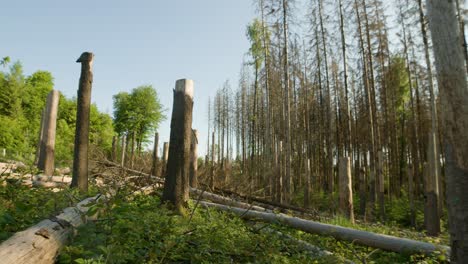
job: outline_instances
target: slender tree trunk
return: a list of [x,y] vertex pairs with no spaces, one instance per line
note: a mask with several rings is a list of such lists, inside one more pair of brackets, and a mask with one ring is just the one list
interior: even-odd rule
[[151,175],[156,176],[158,176],[158,156],[159,138],[159,132],[158,134],[156,131],[154,140],[153,157],[152,166]]
[[40,154],[38,162],[38,168],[44,172],[44,175],[52,176],[55,170],[54,160],[55,158],[55,147],[56,125],[57,116],[58,110],[59,96],[59,92],[56,90],[52,90],[49,94],[47,98],[47,102],[45,114],[46,116],[43,128],[43,138],[41,146]]
[[77,62],[81,63],[81,73],[78,92],[76,127],[75,136],[74,156],[73,167],[73,176],[71,184],[71,188],[76,187],[83,193],[88,191],[88,155],[90,110],[91,104],[91,93],[93,78],[92,67],[94,54],[88,52],[84,52],[77,61]]
[[190,149],[191,153],[190,172],[189,181],[190,179],[190,187],[197,188],[198,188],[198,177],[197,173],[198,167],[198,153],[197,155],[198,138],[199,138],[198,131],[195,129],[192,130],[191,143]]

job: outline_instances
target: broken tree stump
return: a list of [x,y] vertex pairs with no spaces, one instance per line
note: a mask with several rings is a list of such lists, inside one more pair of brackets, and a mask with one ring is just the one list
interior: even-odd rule
[[350,157],[342,157],[339,163],[339,200],[340,212],[352,223],[354,223],[353,200],[353,198],[351,172]]
[[163,161],[161,177],[163,177],[164,179],[166,172],[167,168],[167,164],[169,153],[169,144],[168,142],[164,142],[163,147]]
[[158,153],[159,137],[159,133],[156,132],[155,135],[153,153],[153,157],[152,164],[151,175],[155,176],[159,176],[157,175],[158,163]]
[[193,129],[193,133],[192,133],[190,150],[191,154],[190,169],[189,179],[190,183],[190,187],[197,188],[198,188],[198,179],[197,177],[198,163],[197,147],[198,143],[198,131],[195,129]]
[[162,202],[170,202],[175,208],[179,212],[183,214],[187,205],[189,198],[189,174],[190,152],[190,147],[192,131],[193,90],[193,80],[181,79],[176,81],[176,86],[174,92],[174,98],[171,122],[170,142],[169,155],[167,163],[167,171],[165,177],[165,183],[162,198]]
[[82,192],[87,192],[88,188],[88,155],[89,133],[90,112],[91,102],[91,94],[93,78],[92,67],[94,54],[90,52],[83,52],[76,62],[81,63],[81,77],[80,75],[77,103],[77,114],[76,123],[73,168],[73,177],[71,187],[77,187]]
[[57,90],[53,90],[48,94],[47,101],[45,111],[45,115],[43,120],[40,143],[40,147],[38,163],[38,168],[43,171],[45,175],[52,176],[55,168],[54,160],[55,148],[56,124],[57,117],[59,98],[59,93]]

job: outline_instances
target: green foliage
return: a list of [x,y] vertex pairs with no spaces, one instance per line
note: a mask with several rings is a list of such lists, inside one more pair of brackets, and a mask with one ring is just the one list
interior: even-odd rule
[[0,178],[0,242],[6,239],[16,232],[20,231],[44,219],[56,214],[63,208],[69,206],[69,200],[65,192],[54,193],[50,190],[42,188],[32,188],[24,186],[20,184],[10,183],[5,186],[1,185],[5,178],[4,176]]
[[252,23],[247,26],[247,30],[246,34],[251,43],[251,48],[250,46],[249,52],[252,57],[254,61],[253,63],[258,70],[261,66],[261,65],[265,59],[265,49],[264,45],[263,38],[267,38],[267,42],[268,44],[269,34],[267,29],[265,29],[266,33],[265,37],[263,33],[264,29],[264,25],[259,19],[255,19]]
[[148,137],[157,129],[159,124],[165,117],[163,113],[163,109],[158,97],[156,90],[150,85],[145,85],[133,89],[131,93],[123,92],[114,95],[114,124],[115,130],[120,136],[125,134],[130,135],[134,133],[138,148],[141,149],[141,145],[148,140]]
[[123,195],[107,205],[101,205],[101,218],[97,221],[91,222],[79,229],[78,234],[70,246],[65,247],[59,258],[59,263],[69,263],[73,261],[77,263],[254,263],[313,263],[314,257],[306,253],[289,241],[283,239],[274,234],[261,232],[238,218],[231,215],[212,210],[197,209],[192,218],[184,218],[161,205],[158,197],[144,196],[137,196],[132,200],[123,199]]
[[[54,86],[52,73],[45,71],[38,71],[29,76],[25,76],[20,62],[16,62],[9,68],[9,72],[0,72],[0,148],[5,148],[9,152],[17,153],[21,156],[31,159],[36,150],[41,120],[42,112],[46,104],[47,96]],[[56,144],[56,163],[60,165],[71,165],[73,150],[76,113],[76,99],[69,99],[61,95],[60,97],[57,123]],[[93,146],[105,151],[110,151],[113,133],[112,120],[110,116],[99,112],[96,106],[92,104],[90,118],[90,141]],[[7,57],[3,59],[2,65],[6,66],[10,59]]]

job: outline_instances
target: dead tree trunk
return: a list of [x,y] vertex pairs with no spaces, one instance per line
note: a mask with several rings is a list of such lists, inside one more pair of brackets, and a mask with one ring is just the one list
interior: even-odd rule
[[42,134],[42,138],[38,163],[38,168],[43,171],[46,176],[52,176],[55,169],[54,164],[55,145],[56,125],[59,97],[59,92],[56,90],[52,90],[48,95],[44,121]]
[[351,223],[354,223],[353,200],[352,183],[351,172],[350,157],[342,157],[339,163],[339,190],[340,188],[339,196],[339,200],[340,210],[343,215],[348,219],[349,219]]
[[153,152],[153,157],[152,166],[151,175],[155,176],[159,176],[157,175],[158,165],[158,152],[159,138],[159,134],[157,133],[155,133],[154,147]]
[[124,167],[125,163],[125,157],[126,147],[126,143],[125,136],[122,136],[121,151],[121,166]]
[[461,42],[461,34],[456,15],[454,1],[444,0],[428,0],[427,5],[429,24],[433,41],[434,54],[440,93],[442,116],[444,127],[445,150],[446,156],[446,187],[450,231],[452,252],[451,263],[468,263],[468,229],[466,225],[468,217],[468,193],[465,188],[468,184],[468,95],[467,78],[462,48],[457,44]]
[[77,187],[82,192],[87,192],[88,188],[88,155],[90,111],[91,101],[91,93],[93,78],[92,67],[94,54],[89,52],[85,52],[78,58],[77,62],[81,63],[81,73],[78,92],[77,103],[77,112],[75,138],[74,154],[73,167],[73,175],[71,187]]
[[212,135],[212,140],[211,163],[210,181],[209,185],[210,185],[211,190],[215,191],[215,181],[214,177],[215,169],[215,133],[213,130]]
[[191,160],[190,163],[190,174],[189,178],[190,182],[190,187],[197,188],[198,188],[198,180],[197,176],[198,164],[198,156],[197,152],[198,138],[199,137],[197,129],[193,129],[193,132],[191,138],[191,143],[190,150],[191,154],[190,156]]
[[164,142],[163,147],[163,163],[161,177],[165,177],[166,176],[167,166],[168,159],[169,155],[169,142]]
[[431,236],[435,236],[439,235],[440,231],[440,222],[438,204],[439,206],[439,192],[437,176],[433,173],[439,169],[433,166],[438,162],[435,160],[433,155],[435,146],[434,141],[435,136],[431,131],[429,134],[429,142],[428,146],[427,155],[428,162],[424,164],[424,177],[425,179],[424,184],[426,196],[426,202],[424,210],[424,222],[426,226],[427,234]]
[[174,92],[174,99],[171,123],[170,143],[169,156],[162,199],[163,202],[170,202],[180,214],[184,214],[189,198],[189,174],[190,152],[190,147],[192,131],[193,89],[193,80],[181,79],[176,82],[176,86]]
[[[43,135],[44,125],[46,117],[46,110],[45,107],[42,111],[41,116],[41,121],[39,133],[39,137],[36,149],[36,154],[34,162],[34,165],[38,166],[40,156],[41,154],[41,147],[43,139]],[[3,156],[5,156],[4,154]]]

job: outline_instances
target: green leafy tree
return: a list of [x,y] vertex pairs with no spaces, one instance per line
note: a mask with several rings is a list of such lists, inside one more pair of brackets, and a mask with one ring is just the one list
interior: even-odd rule
[[129,135],[134,133],[138,150],[141,150],[142,144],[147,141],[149,136],[157,129],[159,124],[165,117],[163,113],[163,109],[158,97],[156,90],[150,85],[145,85],[133,89],[131,93],[123,92],[114,95],[114,123],[115,131],[120,135]]

